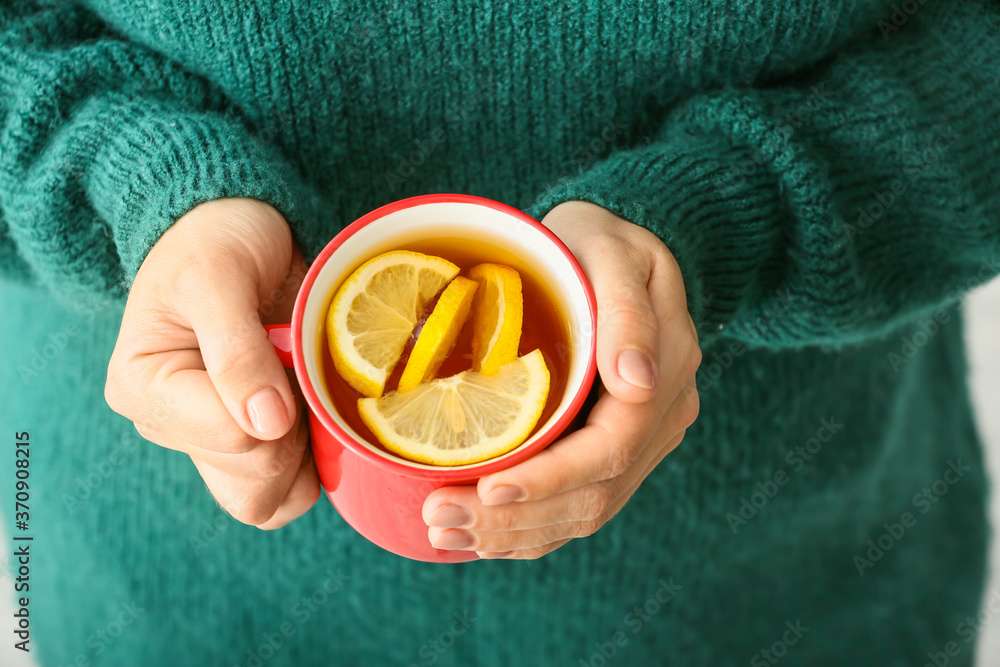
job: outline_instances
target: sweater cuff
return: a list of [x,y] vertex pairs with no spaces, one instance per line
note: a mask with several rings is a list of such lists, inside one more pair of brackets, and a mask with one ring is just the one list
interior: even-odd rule
[[774,175],[767,173],[763,160],[754,160],[747,150],[736,148],[719,139],[711,139],[680,132],[650,145],[613,154],[590,170],[551,188],[528,211],[539,220],[560,203],[581,199],[600,206],[626,220],[651,230],[662,240],[677,260],[685,283],[689,310],[703,342],[722,330],[738,308],[742,298],[756,286],[760,272],[781,243],[776,216],[781,214]]
[[274,148],[265,145],[243,126],[219,114],[182,112],[168,107],[136,104],[120,115],[93,160],[94,170],[89,190],[91,201],[100,217],[111,225],[123,272],[122,287],[127,289],[148,252],[164,232],[182,215],[200,203],[220,198],[239,197],[259,199],[275,207],[291,223],[302,214],[301,204],[312,201],[305,187]]

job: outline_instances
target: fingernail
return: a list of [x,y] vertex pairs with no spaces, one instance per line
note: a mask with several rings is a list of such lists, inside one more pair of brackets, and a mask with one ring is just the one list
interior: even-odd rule
[[472,521],[472,514],[466,509],[457,505],[447,504],[437,509],[430,518],[428,525],[432,527],[449,528],[455,528],[463,526]]
[[634,386],[646,389],[651,389],[655,387],[656,379],[653,367],[649,360],[640,352],[633,350],[625,350],[618,356],[618,372],[621,378]]
[[524,490],[518,486],[510,485],[502,485],[495,488],[489,492],[483,501],[483,505],[500,505],[516,501],[522,498],[526,495]]
[[470,547],[474,542],[474,537],[469,531],[463,530],[451,529],[441,533],[433,543],[434,548],[452,550],[464,549]]
[[285,424],[288,418],[288,414],[283,402],[275,389],[269,387],[259,392],[247,401],[246,412],[254,428],[262,439],[273,439],[281,436],[285,430]]

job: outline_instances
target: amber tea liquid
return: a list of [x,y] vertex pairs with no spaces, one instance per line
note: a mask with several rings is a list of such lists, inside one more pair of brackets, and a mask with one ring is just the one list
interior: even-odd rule
[[[468,270],[481,263],[505,264],[518,271],[522,280],[523,303],[523,321],[519,349],[519,357],[537,349],[541,350],[550,374],[550,389],[546,404],[535,430],[546,423],[561,402],[565,391],[571,350],[567,324],[555,298],[546,287],[543,280],[520,258],[508,251],[483,242],[452,239],[429,239],[403,245],[395,249],[413,251],[444,258],[460,267],[462,276],[467,276]],[[361,420],[356,402],[363,396],[341,378],[335,368],[327,344],[327,336],[325,330],[320,339],[323,343],[323,365],[325,386],[338,412],[353,430],[371,444],[388,453]],[[438,378],[448,377],[471,368],[471,318],[463,328],[454,349],[437,374]],[[405,356],[413,345],[411,339],[406,351],[386,383],[385,392],[395,391],[405,363]]]

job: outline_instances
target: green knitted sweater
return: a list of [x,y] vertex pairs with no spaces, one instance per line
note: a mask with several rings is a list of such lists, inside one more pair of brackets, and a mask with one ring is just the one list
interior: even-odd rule
[[[30,649],[44,665],[210,666],[343,665],[876,665],[971,664],[988,542],[985,475],[968,402],[958,303],[963,292],[1000,272],[1000,5],[986,0],[798,0],[720,0],[367,3],[192,0],[2,3],[0,22],[0,267],[3,275],[1,503],[8,530],[31,535]],[[538,217],[564,200],[587,199],[657,233],[678,257],[703,347],[701,418],[610,525],[536,562],[495,561],[446,566],[410,562],[382,551],[352,532],[325,500],[285,529],[265,534],[224,516],[185,457],[144,442],[102,400],[104,377],[129,282],[148,251],[173,220],[201,201],[230,196],[258,197],[282,210],[307,258],[358,215],[406,195],[443,191],[477,194],[519,206]],[[28,431],[30,442],[30,529],[14,529],[15,433]],[[3,652],[17,639],[5,630]]]

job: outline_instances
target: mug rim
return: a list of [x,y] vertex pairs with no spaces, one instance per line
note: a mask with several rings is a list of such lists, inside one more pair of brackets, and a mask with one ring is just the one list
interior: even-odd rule
[[[291,324],[292,357],[297,377],[307,403],[315,416],[340,444],[366,460],[392,472],[412,477],[438,481],[449,481],[478,478],[517,465],[551,444],[569,425],[579,412],[589,393],[596,375],[596,342],[597,306],[593,288],[572,252],[551,230],[527,214],[511,206],[486,198],[466,194],[441,193],[414,196],[386,204],[362,216],[339,232],[316,257],[307,272],[295,301]],[[456,203],[477,205],[497,210],[533,227],[553,243],[570,264],[586,296],[592,332],[583,381],[576,389],[567,409],[547,431],[528,446],[507,456],[492,459],[468,466],[427,468],[411,466],[403,459],[380,456],[343,429],[328,412],[320,399],[307,370],[302,335],[306,306],[317,278],[333,253],[362,228],[395,212],[420,206],[440,203]]]

